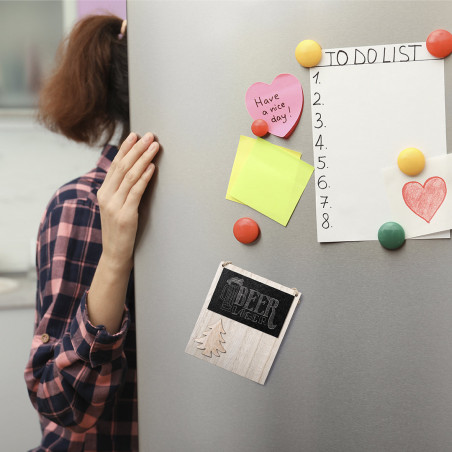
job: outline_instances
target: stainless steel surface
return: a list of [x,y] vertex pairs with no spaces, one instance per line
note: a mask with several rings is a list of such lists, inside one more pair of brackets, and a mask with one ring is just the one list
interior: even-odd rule
[[[140,450],[161,452],[260,451],[428,452],[452,450],[452,306],[451,294],[452,241],[409,241],[397,252],[386,251],[376,242],[319,244],[316,240],[314,182],[310,182],[286,228],[248,208],[224,199],[240,133],[251,136],[249,118],[244,101],[246,89],[256,81],[270,82],[279,73],[293,73],[302,82],[306,100],[301,120],[290,140],[268,137],[270,141],[303,152],[303,159],[313,164],[308,70],[301,68],[294,57],[294,48],[302,39],[315,38],[324,48],[423,41],[434,28],[452,29],[452,2],[178,2],[130,1],[128,5],[130,60],[131,118],[134,131],[154,130],[162,145],[158,171],[147,199],[136,258]],[[303,292],[302,303],[297,309],[265,387],[184,354],[184,350],[220,260],[229,260],[238,266]],[[232,235],[232,224],[242,216],[252,216],[261,226],[261,238],[253,246],[243,246]],[[445,60],[447,117],[452,118],[452,59]]]

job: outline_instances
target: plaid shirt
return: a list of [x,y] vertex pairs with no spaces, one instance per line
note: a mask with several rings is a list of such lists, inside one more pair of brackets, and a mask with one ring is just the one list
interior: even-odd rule
[[116,147],[106,145],[95,169],[59,189],[51,200],[40,224],[37,246],[37,265],[38,281],[35,329],[30,356],[25,372],[25,378],[32,403],[39,413],[43,433],[42,444],[34,451],[133,451],[138,449],[137,399],[136,384],[136,349],[133,292],[133,276],[130,281],[121,329],[116,335],[110,335],[103,326],[94,326],[88,320],[86,302],[86,292],[90,285],[102,251],[100,214],[96,194],[117,151]]

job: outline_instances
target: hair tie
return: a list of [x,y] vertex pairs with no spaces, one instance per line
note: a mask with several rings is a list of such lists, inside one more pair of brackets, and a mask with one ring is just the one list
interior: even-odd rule
[[127,24],[127,20],[123,20],[120,31],[120,34],[118,36],[119,39],[122,39],[126,31]]

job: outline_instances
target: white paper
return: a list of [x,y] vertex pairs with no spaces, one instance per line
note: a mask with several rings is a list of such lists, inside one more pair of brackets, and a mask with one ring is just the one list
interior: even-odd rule
[[[401,172],[398,167],[387,168],[383,172],[388,198],[394,220],[403,226],[407,238],[428,234],[452,228],[452,153],[444,156],[427,159],[425,168],[418,176],[412,177],[406,175]],[[402,190],[406,183],[417,182],[424,187],[426,181],[433,177],[442,179],[445,183],[450,192],[446,194],[441,204],[432,206],[431,214],[437,209],[432,217],[423,218],[414,212],[406,203],[402,194]]]
[[444,79],[444,61],[429,55],[424,43],[417,43],[324,50],[320,65],[310,69],[313,141],[316,195],[317,231],[318,242],[376,240],[379,227],[387,221],[394,221],[387,198],[382,170],[397,164],[397,156],[404,148],[415,147],[421,150],[427,159],[447,154]]

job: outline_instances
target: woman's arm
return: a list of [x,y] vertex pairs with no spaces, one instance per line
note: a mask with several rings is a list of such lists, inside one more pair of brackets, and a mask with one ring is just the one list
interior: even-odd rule
[[98,192],[98,198],[101,214],[103,251],[90,288],[87,302],[89,319],[93,325],[104,325],[109,334],[114,334],[119,330],[124,310],[124,305],[127,286],[133,264],[133,254],[138,222],[138,207],[144,192],[155,170],[155,166],[151,162],[159,150],[159,146],[151,133],[147,133],[138,141],[136,134],[131,133],[122,145],[109,170],[102,186]]

